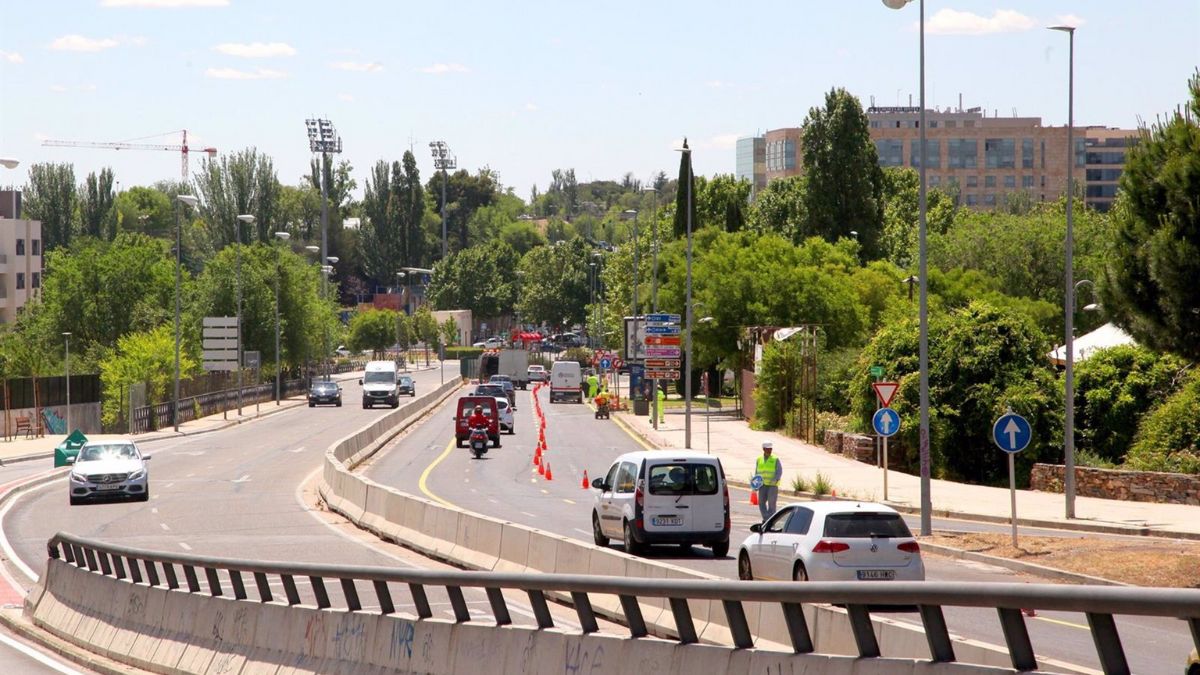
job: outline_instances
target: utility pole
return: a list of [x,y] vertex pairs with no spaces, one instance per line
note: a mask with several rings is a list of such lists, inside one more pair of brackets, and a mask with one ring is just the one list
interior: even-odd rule
[[447,170],[456,168],[456,158],[451,155],[447,145],[444,141],[438,140],[429,143],[434,159],[435,170],[440,170],[442,174],[441,222],[442,228],[442,260],[448,256],[446,209]]

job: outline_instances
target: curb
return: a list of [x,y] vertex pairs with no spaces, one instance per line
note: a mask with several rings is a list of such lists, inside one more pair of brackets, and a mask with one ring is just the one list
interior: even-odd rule
[[947,557],[985,563],[1015,571],[1055,580],[1084,584],[1129,587],[1134,585],[1093,576],[1011,559],[924,542],[919,542],[921,548]]
[[5,609],[0,611],[0,624],[17,635],[45,648],[55,654],[78,666],[94,671],[103,675],[134,675],[150,672],[122,664],[115,663],[52,636],[47,632],[42,631],[24,618],[21,609]]

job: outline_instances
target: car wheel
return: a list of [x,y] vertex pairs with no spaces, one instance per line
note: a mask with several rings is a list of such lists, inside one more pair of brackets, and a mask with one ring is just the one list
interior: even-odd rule
[[74,506],[81,504],[82,500],[73,496],[69,496],[69,505]]
[[718,542],[712,545],[712,550],[714,558],[725,558],[728,554],[730,544],[728,540]]
[[364,402],[362,407],[364,408],[362,409],[370,409],[372,406],[369,404]]
[[315,403],[310,401],[308,405],[309,405],[310,408],[315,407]]
[[149,501],[150,497],[150,493],[148,485],[147,486],[145,492],[137,498],[137,501],[144,502]]
[[340,400],[339,399],[336,403],[336,407],[342,407],[342,401]]
[[455,445],[458,449],[459,448],[463,447],[461,439],[456,438],[455,441]]
[[497,434],[497,436],[492,439],[493,445],[493,447],[500,447],[500,441],[499,434]]
[[603,533],[598,516],[594,511],[593,513],[592,520],[594,543],[600,547],[607,547],[610,543],[610,539]]
[[751,563],[748,553],[749,552],[743,551],[739,554],[738,563],[738,580],[749,581],[753,580],[753,575]]
[[793,577],[793,581],[802,582],[808,581],[808,576],[805,568],[802,562],[797,561],[795,564],[792,577]]
[[634,536],[632,527],[627,520],[623,522],[623,544],[624,552],[631,555],[638,555],[642,549],[642,545],[637,542]]

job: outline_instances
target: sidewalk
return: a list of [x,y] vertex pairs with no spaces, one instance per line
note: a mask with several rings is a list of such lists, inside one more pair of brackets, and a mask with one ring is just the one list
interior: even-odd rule
[[[829,479],[838,496],[884,502],[903,512],[920,512],[920,477],[889,470],[887,499],[884,501],[882,468],[826,452],[824,448],[777,433],[752,430],[746,421],[714,416],[711,420],[711,453],[721,458],[726,474],[733,484],[747,485],[764,441],[773,442],[774,454],[784,463],[784,475],[779,488],[782,494],[790,494],[792,477],[798,474],[811,481],[819,471]],[[1200,540],[1200,506],[1123,501],[1077,496],[1075,503],[1076,519],[1065,519],[1065,498],[1062,494],[1017,490],[1017,516],[1019,525],[1128,534],[1150,534]],[[930,490],[934,516],[1010,523],[1010,491],[1006,488],[976,486],[932,478]],[[664,424],[654,431],[649,417],[620,412],[612,417],[652,446],[664,448],[683,448],[685,416],[668,412]],[[692,409],[692,450],[704,452],[707,446],[705,415]]]
[[[254,404],[243,405],[242,416],[238,416],[236,409],[181,423],[178,434],[170,427],[152,432],[132,435],[124,434],[87,434],[89,440],[102,440],[128,437],[139,443],[174,437],[190,436],[220,430],[306,404],[306,393],[281,400],[280,405],[276,406],[274,401],[259,403],[257,409]],[[36,438],[19,437],[8,441],[0,441],[0,464],[18,461],[52,458],[55,447],[64,441],[67,436],[55,434]],[[341,382],[360,379],[362,371],[351,372],[331,375],[333,380]],[[430,366],[411,366],[404,372],[411,373],[439,368],[436,361],[432,361]],[[447,365],[454,363],[457,368],[457,362],[447,361]]]

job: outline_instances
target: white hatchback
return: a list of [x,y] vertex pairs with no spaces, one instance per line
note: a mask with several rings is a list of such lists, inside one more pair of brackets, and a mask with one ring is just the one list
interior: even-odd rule
[[743,541],[738,556],[738,579],[840,581],[923,581],[925,572],[918,545],[900,514],[890,507],[876,503],[828,501],[786,505],[764,523],[751,525],[752,534]]

